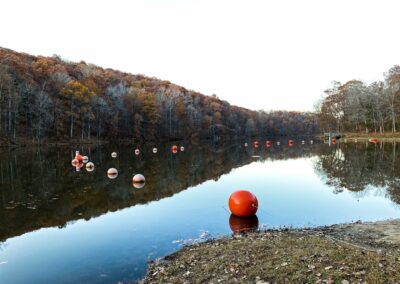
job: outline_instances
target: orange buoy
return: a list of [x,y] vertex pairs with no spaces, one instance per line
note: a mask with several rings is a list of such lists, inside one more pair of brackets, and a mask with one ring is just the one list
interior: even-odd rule
[[75,159],[79,161],[77,162],[81,162],[79,163],[83,162],[83,158],[79,153],[79,151],[76,151]]
[[331,142],[334,146],[336,143],[336,138],[332,138]]
[[118,172],[117,169],[113,168],[111,168],[107,171],[107,175],[110,179],[114,179],[118,176]]
[[289,147],[290,146],[293,146],[294,143],[293,140],[290,139],[288,142]]
[[94,171],[94,163],[90,162],[89,161],[86,165],[86,170],[87,172],[91,172]]
[[258,229],[259,221],[258,222],[258,217],[255,215],[248,217],[239,217],[232,214],[231,215],[229,219],[229,225],[231,229],[234,234],[239,234],[244,232],[255,231]]
[[266,142],[266,146],[268,149],[271,145],[270,146],[271,143],[268,139]]
[[378,141],[378,139],[376,138],[371,138],[370,137],[369,142],[376,144]]
[[254,142],[254,147],[257,148],[259,147],[259,142],[257,141]]
[[116,158],[117,157],[117,153],[116,152],[112,152],[111,156],[112,158]]
[[81,162],[79,162],[79,163],[75,165],[76,170],[78,173],[83,166],[83,163]]
[[252,216],[257,212],[258,206],[258,201],[255,195],[248,191],[244,190],[240,190],[235,192],[230,196],[229,201],[229,206],[231,213],[237,216],[241,217],[245,217]]
[[140,154],[140,150],[139,149],[135,149],[134,153],[136,154],[134,155],[139,155]]
[[178,147],[175,145],[174,144],[171,148],[171,152],[175,154],[178,152]]

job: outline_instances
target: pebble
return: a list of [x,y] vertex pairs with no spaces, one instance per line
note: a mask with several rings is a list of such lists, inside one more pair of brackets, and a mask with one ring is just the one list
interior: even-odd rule
[[349,284],[351,283],[347,280],[343,280],[342,279],[341,284]]

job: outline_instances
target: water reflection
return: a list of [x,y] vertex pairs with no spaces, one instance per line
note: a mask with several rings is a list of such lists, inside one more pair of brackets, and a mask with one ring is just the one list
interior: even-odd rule
[[258,229],[259,223],[258,217],[255,215],[248,217],[239,217],[232,214],[231,215],[229,219],[229,225],[231,229],[234,234],[238,234],[251,231],[255,231]]
[[[234,145],[204,145],[187,145],[185,152],[173,153],[169,144],[159,147],[157,155],[153,154],[152,147],[144,147],[139,156],[134,155],[131,147],[119,147],[117,158],[111,158],[111,153],[116,147],[79,148],[80,152],[87,156],[95,165],[94,172],[78,171],[70,165],[75,153],[75,149],[67,148],[39,148],[14,151],[1,154],[0,167],[0,240],[2,240],[44,227],[62,227],[71,221],[81,219],[89,220],[94,217],[138,204],[143,204],[164,198],[211,179],[216,180],[233,169],[255,161],[251,156],[259,155],[261,160],[283,159],[314,156],[320,148],[310,146],[257,148]],[[145,187],[132,184],[132,175],[138,171],[146,175]],[[111,180],[106,177],[108,168],[117,168],[118,176]]]
[[387,194],[387,197],[398,204],[400,204],[400,158],[398,148],[399,146],[395,143],[380,143],[376,144],[368,143],[342,143],[322,151],[315,164],[315,168],[326,184],[334,188],[335,193],[339,193],[348,190],[352,192],[357,192],[357,196],[361,197],[368,192],[371,187],[381,189],[382,194]]

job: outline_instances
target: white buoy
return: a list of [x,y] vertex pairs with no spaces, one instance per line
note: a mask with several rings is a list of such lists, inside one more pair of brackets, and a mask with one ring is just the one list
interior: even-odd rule
[[145,181],[145,177],[141,174],[136,174],[132,179],[133,183],[144,183]]
[[247,147],[248,147],[248,143],[244,143],[244,146]]
[[94,163],[90,162],[89,161],[86,165],[86,170],[87,172],[91,172],[94,171]]
[[311,139],[310,144],[313,144],[315,142],[312,140]]
[[153,152],[155,155],[158,151],[158,149],[157,148],[153,148]]
[[112,158],[116,158],[117,157],[117,153],[116,152],[112,152],[111,156]]
[[140,154],[140,150],[139,149],[135,149],[134,153],[136,154],[134,155],[139,155]]
[[305,145],[305,141],[303,139],[302,141],[302,145]]
[[184,146],[181,146],[180,148],[180,152],[181,150],[182,152],[185,150]]
[[135,187],[136,189],[140,189],[144,187],[145,185],[144,181],[143,183],[134,183],[132,184],[134,188]]
[[75,166],[79,164],[79,161],[76,159],[73,159],[71,162],[72,166],[77,167]]
[[107,175],[110,179],[114,179],[118,176],[118,172],[117,169],[113,168],[111,168],[107,171]]
[[86,156],[83,156],[82,159],[83,159],[83,163],[87,163],[89,160],[90,159]]
[[278,140],[276,144],[279,146],[281,144],[280,140],[279,142]]

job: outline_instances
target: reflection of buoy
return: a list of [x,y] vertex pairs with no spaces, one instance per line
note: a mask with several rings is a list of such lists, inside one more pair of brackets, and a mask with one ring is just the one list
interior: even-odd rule
[[258,229],[259,221],[257,216],[255,215],[248,217],[239,217],[232,214],[231,215],[229,219],[229,225],[233,233],[236,234],[242,233],[244,232],[255,231]]
[[133,181],[132,186],[136,188],[136,189],[140,189],[144,187],[145,186],[145,182],[141,183],[134,183]]
[[83,157],[83,163],[87,163],[89,159],[87,156],[83,156],[82,159]]
[[133,182],[136,183],[144,183],[145,181],[145,177],[141,174],[136,174],[132,179]]
[[174,144],[171,148],[171,152],[175,154],[177,153],[178,149],[179,148],[175,145]]
[[79,162],[79,163],[75,165],[76,170],[78,173],[83,166],[83,163],[81,162]]
[[157,148],[153,148],[153,152],[155,155],[158,151],[158,149]]
[[76,159],[73,159],[71,162],[72,166],[74,166],[74,167],[80,162]]
[[94,170],[94,164],[92,162],[88,162],[86,165],[86,171],[91,172]]
[[116,152],[112,152],[111,156],[112,158],[116,158],[117,157],[117,153]]
[[244,143],[244,146],[247,147],[248,147],[248,143]]
[[180,152],[181,150],[182,152],[185,150],[184,146],[181,146],[180,148]]
[[288,143],[289,146],[293,146],[294,143],[293,140],[289,140]]
[[230,196],[229,201],[229,206],[231,213],[237,216],[242,217],[246,217],[254,215],[257,211],[258,207],[258,201],[255,195],[248,191],[244,190],[240,190],[235,192]]
[[79,154],[79,151],[76,151],[75,159],[79,161],[77,162],[82,162],[83,161],[83,157]]
[[114,179],[118,176],[118,172],[117,169],[113,168],[110,168],[109,170],[108,168],[107,175],[110,179]]
[[257,148],[259,147],[259,142],[257,141],[254,142],[254,147]]
[[371,138],[370,137],[369,142],[376,144],[378,141],[378,139],[376,138]]
[[134,155],[139,155],[140,154],[140,150],[139,149],[135,149],[134,153],[136,154]]

